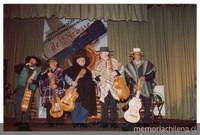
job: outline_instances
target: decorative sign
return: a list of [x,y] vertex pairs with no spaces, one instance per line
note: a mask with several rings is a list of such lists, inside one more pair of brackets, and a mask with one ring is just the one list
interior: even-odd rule
[[[164,90],[164,86],[162,85],[158,85],[160,86],[155,86],[154,90],[152,91],[154,91],[153,95],[154,97],[154,101],[165,101]],[[164,116],[165,114],[165,102],[164,104],[161,111],[161,115]],[[159,112],[157,107],[155,107],[154,112],[155,115],[158,115],[158,111]]]

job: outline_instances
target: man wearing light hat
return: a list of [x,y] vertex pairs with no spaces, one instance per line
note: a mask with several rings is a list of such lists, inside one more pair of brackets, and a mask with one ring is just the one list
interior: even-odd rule
[[[117,90],[114,85],[115,77],[116,76],[124,76],[124,66],[115,59],[110,57],[109,54],[111,52],[108,47],[101,47],[99,53],[101,59],[100,60],[96,62],[95,66],[92,72],[93,77],[96,82],[99,89],[98,96],[100,97],[101,105],[101,128],[106,128],[108,125],[109,118],[108,113],[108,106],[110,106],[110,118],[111,128],[118,128],[117,121],[117,116],[116,101],[119,101],[118,93]],[[112,68],[114,70],[111,70],[111,66]]]
[[[58,66],[57,59],[54,57],[53,57],[48,60],[49,68],[45,70],[45,71],[41,73],[40,80],[39,82],[40,94],[42,98],[41,103],[46,109],[47,126],[49,128],[53,128],[51,127],[57,126],[59,129],[64,123],[64,112],[63,115],[61,117],[55,118],[50,115],[50,110],[52,107],[53,106],[51,102],[51,98],[53,98],[53,90],[55,90],[55,92],[58,96],[61,99],[65,94],[65,82],[63,76],[63,70],[62,68]],[[55,78],[55,84],[53,84],[51,83],[51,79],[53,76],[54,74]],[[59,104],[54,105],[55,106]]]
[[[131,91],[131,95],[134,97],[137,91],[141,91],[140,95],[144,102],[145,109],[145,113],[143,121],[144,125],[145,126],[149,126],[150,120],[150,97],[153,92],[152,88],[155,84],[155,79],[154,81],[155,76],[156,68],[151,62],[141,59],[141,56],[143,53],[140,48],[133,48],[133,51],[129,53],[131,53],[132,54],[133,60],[126,65],[125,70],[125,74],[126,82],[129,87]],[[142,86],[139,85],[139,82],[143,82]]]

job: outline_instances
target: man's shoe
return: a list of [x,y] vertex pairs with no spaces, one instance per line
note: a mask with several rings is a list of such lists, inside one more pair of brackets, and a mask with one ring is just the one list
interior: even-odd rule
[[73,128],[79,128],[79,124],[78,123],[74,123],[73,126]]
[[13,125],[17,127],[21,125],[23,124],[21,122],[17,122]]
[[56,128],[60,128],[64,125],[60,124],[55,125],[58,127]]
[[50,128],[54,127],[54,124],[47,124],[47,128]]
[[142,124],[145,126],[143,127],[152,127],[147,123]]
[[102,123],[100,127],[102,129],[103,129],[107,128],[108,124],[104,123]]
[[24,124],[19,126],[18,126],[16,130],[14,131],[32,131],[32,129],[28,126],[30,125]]
[[113,129],[118,128],[119,128],[119,126],[115,123],[116,124],[111,124],[111,128],[115,128]]
[[141,123],[136,123],[136,125],[137,127],[141,127]]
[[80,127],[87,128],[91,127],[86,123],[83,124],[80,124]]

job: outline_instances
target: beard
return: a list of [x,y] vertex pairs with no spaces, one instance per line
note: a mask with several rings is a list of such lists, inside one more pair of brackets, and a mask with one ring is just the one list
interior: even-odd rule
[[38,64],[36,63],[31,62],[30,61],[31,65],[30,67],[34,67]]

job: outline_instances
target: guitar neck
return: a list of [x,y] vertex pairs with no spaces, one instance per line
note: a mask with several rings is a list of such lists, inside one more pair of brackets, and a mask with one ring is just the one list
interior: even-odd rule
[[139,98],[141,92],[142,91],[138,90],[137,89],[136,98]]
[[[54,75],[50,78],[51,82],[51,85],[55,85],[55,74],[52,74]],[[57,102],[55,89],[52,89],[54,101],[56,104]]]
[[[33,79],[36,74],[36,71],[34,71],[30,77],[29,79]],[[26,90],[30,88],[28,88],[30,84],[28,81],[26,85]]]
[[[143,80],[142,82],[139,78],[138,82],[138,86],[142,87],[143,85]],[[137,98],[139,98],[141,91],[142,90],[137,90],[136,97]]]
[[[75,87],[73,85],[72,87],[71,85],[69,94],[72,94]],[[77,83],[79,79],[78,76],[75,80],[76,84]]]
[[56,94],[55,89],[51,89],[53,90],[53,94],[54,102],[57,103]]
[[[83,75],[86,73],[86,69],[82,69],[79,73],[75,80],[76,84],[80,78],[84,76]],[[72,93],[75,87],[73,85],[72,87],[71,85],[69,94],[73,94]]]

